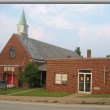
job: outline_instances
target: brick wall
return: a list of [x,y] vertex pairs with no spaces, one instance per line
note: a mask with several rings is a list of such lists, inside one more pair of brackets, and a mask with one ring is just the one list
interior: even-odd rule
[[[73,66],[73,61],[69,59],[68,60],[64,59],[60,60],[61,59],[56,60],[58,59],[54,60],[48,60],[47,65],[47,74],[46,79],[47,77],[46,82],[47,80],[46,85],[46,89],[49,91],[56,91],[71,92],[76,92],[77,90],[77,82],[76,78],[77,80],[77,75],[74,75],[73,77],[73,71],[72,64]],[[55,73],[60,73],[58,72],[63,73],[67,73],[68,75],[67,80],[68,78],[67,84],[65,85],[55,84]]]
[[[15,66],[15,72],[13,73],[14,75],[15,80],[14,81],[15,85],[18,86],[18,80],[19,66],[21,66],[22,66],[24,58],[25,56],[25,63],[29,61],[31,58],[27,51],[22,45],[20,41],[18,39],[14,33],[7,43],[2,51],[0,55],[0,63],[1,66],[2,65],[1,67],[0,65],[0,78],[1,80],[2,78],[2,76],[4,72],[3,70],[3,65],[18,65],[18,66]],[[16,47],[16,57],[12,58],[10,58],[9,53],[11,47]]]
[[[55,91],[72,92],[78,92],[78,69],[91,69],[92,71],[92,92],[93,94],[100,93],[100,94],[103,93],[110,93],[110,63],[110,59],[103,58],[102,60],[101,58],[95,59],[92,58],[86,59],[87,58],[83,59],[75,59],[70,58],[66,59],[52,59],[48,60],[47,65],[47,76],[46,89],[49,91]],[[67,85],[61,85],[55,84],[55,73],[60,73],[58,72],[67,73],[68,75]],[[106,72],[106,82],[104,85],[104,72],[101,71],[105,68],[103,67],[106,66],[109,71],[107,74]]]
[[[30,61],[28,60],[31,59],[30,55],[28,53],[24,47],[23,47],[21,43],[18,39],[14,33],[13,35],[9,40],[7,44],[5,46],[0,55],[0,65],[6,64],[9,65],[7,64],[11,65],[15,64],[13,65],[17,64],[15,65],[21,65],[23,61],[24,56],[26,59],[26,61]],[[17,54],[15,58],[10,58],[9,53],[11,47],[16,47],[17,53],[16,51]]]

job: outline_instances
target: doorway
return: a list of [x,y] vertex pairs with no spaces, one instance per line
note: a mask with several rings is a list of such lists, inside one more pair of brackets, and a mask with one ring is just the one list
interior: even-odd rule
[[7,78],[7,73],[3,73],[3,80],[6,80]]
[[46,71],[41,71],[40,76],[40,86],[45,87],[46,83]]
[[91,85],[91,80],[92,82],[91,78],[92,79],[91,75],[93,74],[91,73],[79,73],[78,76],[78,92],[87,93],[91,93],[92,86]]

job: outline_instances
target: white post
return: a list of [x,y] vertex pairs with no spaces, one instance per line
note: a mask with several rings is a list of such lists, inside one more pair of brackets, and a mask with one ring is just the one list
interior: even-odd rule
[[11,84],[13,84],[13,73],[12,76]]
[[12,73],[11,85],[10,85],[12,89],[13,85],[13,75]]

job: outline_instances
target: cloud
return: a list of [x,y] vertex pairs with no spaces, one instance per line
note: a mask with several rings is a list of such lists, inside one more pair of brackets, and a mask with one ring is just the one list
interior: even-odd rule
[[51,32],[47,32],[44,28],[40,27],[37,28],[33,27],[32,27],[29,32],[29,37],[35,39],[45,42],[47,41],[48,42],[52,41],[51,40],[54,36]]
[[100,25],[96,24],[97,25],[93,24],[95,25],[91,24],[86,24],[84,25],[85,24],[79,26],[79,31],[78,29],[79,33],[78,31],[80,38],[85,39],[90,38],[90,36],[92,40],[93,38],[96,39],[102,38],[107,40],[110,39],[110,33],[109,28],[110,30],[110,24],[98,24]]
[[[106,57],[107,51],[110,55],[110,48],[108,48],[110,45],[109,40],[110,42],[110,33],[109,28],[110,30],[110,24],[95,25],[91,24],[84,24],[86,25],[82,24],[84,25],[80,25],[78,30],[76,31],[78,31],[79,39],[79,43],[78,45],[83,48],[84,54],[87,52],[84,52],[88,49],[91,49],[95,52],[93,53],[97,53],[97,56],[103,56],[105,54]],[[103,52],[103,53],[100,52],[104,51]],[[95,54],[92,55],[95,56]]]
[[0,50],[1,50],[9,39],[15,31],[16,27],[15,29],[16,25],[16,19],[14,17],[10,16],[9,16],[6,14],[2,12],[0,12]]
[[[72,29],[72,24],[67,20],[60,16],[54,16],[52,17],[48,17],[44,19],[46,20],[44,20],[46,25],[48,25],[54,28],[58,28],[68,30],[68,29]],[[48,23],[47,21],[48,19]]]
[[13,7],[13,8],[22,10],[24,7],[24,9],[28,9],[32,7],[34,5],[30,4],[12,4],[11,7]]
[[70,29],[71,28],[71,24],[67,21],[61,17],[57,16],[58,17],[53,17],[51,20],[53,25],[57,27],[60,27],[66,29]]
[[73,4],[71,8],[73,8],[75,12],[76,11],[82,11],[80,12],[84,11],[82,12],[86,11],[84,12],[88,11],[92,11],[97,9],[100,10],[98,9],[102,9],[106,6],[103,4],[74,4],[74,6]]
[[64,17],[63,16],[63,15],[57,13],[59,13],[57,9],[57,8],[49,6],[49,7],[45,5],[39,5],[34,7],[34,12],[32,9],[31,12],[29,15],[31,19],[35,22],[36,20],[36,23],[43,23],[43,24],[51,27],[54,28],[69,29],[71,28],[71,23]]
[[41,28],[31,28],[29,35],[29,37],[33,38],[34,39],[43,40],[44,36],[44,30]]
[[[109,5],[101,4],[14,4],[8,6],[10,12],[10,8],[11,9],[21,13],[18,14],[21,15],[22,10],[24,6],[24,8],[27,20],[27,22],[29,25],[29,37],[40,40],[46,42],[44,41],[50,42],[51,39],[56,39],[55,35],[58,35],[58,38],[60,42],[61,40],[59,36],[64,36],[64,38],[68,37],[68,35],[74,37],[75,41],[79,41],[75,44],[79,46],[84,50],[88,48],[95,50],[97,54],[103,47],[104,49],[102,50],[110,51],[110,49],[107,50],[108,46],[110,45],[109,43],[110,37],[109,38],[110,34],[109,28],[110,30],[110,25],[108,24],[100,24],[99,22],[94,24],[94,18],[92,15],[98,15],[96,16],[95,17],[97,19],[99,19],[99,14],[104,12],[106,10],[103,10],[104,8],[108,6]],[[18,22],[19,18],[17,18],[13,16],[14,12],[11,12],[11,14],[9,16],[8,14],[6,10],[1,12],[0,13],[0,17],[1,15],[0,22],[0,27],[4,27],[0,29],[0,48],[5,45],[8,40],[16,29],[16,25]],[[56,29],[58,30],[58,34],[56,34]],[[105,41],[106,43],[106,45],[102,45]],[[76,32],[76,36],[74,36],[74,32],[75,34]],[[73,35],[70,35],[70,33],[73,34]],[[98,48],[99,50],[95,49]],[[67,46],[66,44],[65,48]]]
[[77,15],[76,12],[80,12],[85,11],[85,12],[89,11],[90,12],[94,10],[97,10],[97,7],[99,12],[99,9],[102,9],[106,6],[102,4],[31,4],[33,5],[27,4],[20,4],[14,5],[14,8],[17,8],[22,9],[24,6],[24,10],[25,8],[26,12],[29,12],[28,15],[30,17],[31,21],[35,22],[37,25],[38,23],[50,26],[52,28],[56,28],[54,27],[67,30],[70,29],[72,29],[73,24],[74,20],[74,18],[72,22],[70,19],[71,16],[75,16]]

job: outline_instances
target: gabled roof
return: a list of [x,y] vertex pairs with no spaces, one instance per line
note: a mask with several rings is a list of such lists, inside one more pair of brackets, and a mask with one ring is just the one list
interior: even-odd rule
[[16,35],[19,40],[22,44],[27,50],[30,55],[33,59],[44,60],[46,60],[50,58],[67,58],[67,56],[71,56],[73,58],[80,58],[80,56],[73,51],[66,49],[56,46],[46,43],[33,39],[27,37],[21,36]]
[[24,10],[23,10],[20,20],[18,24],[21,25],[27,25],[25,15]]

